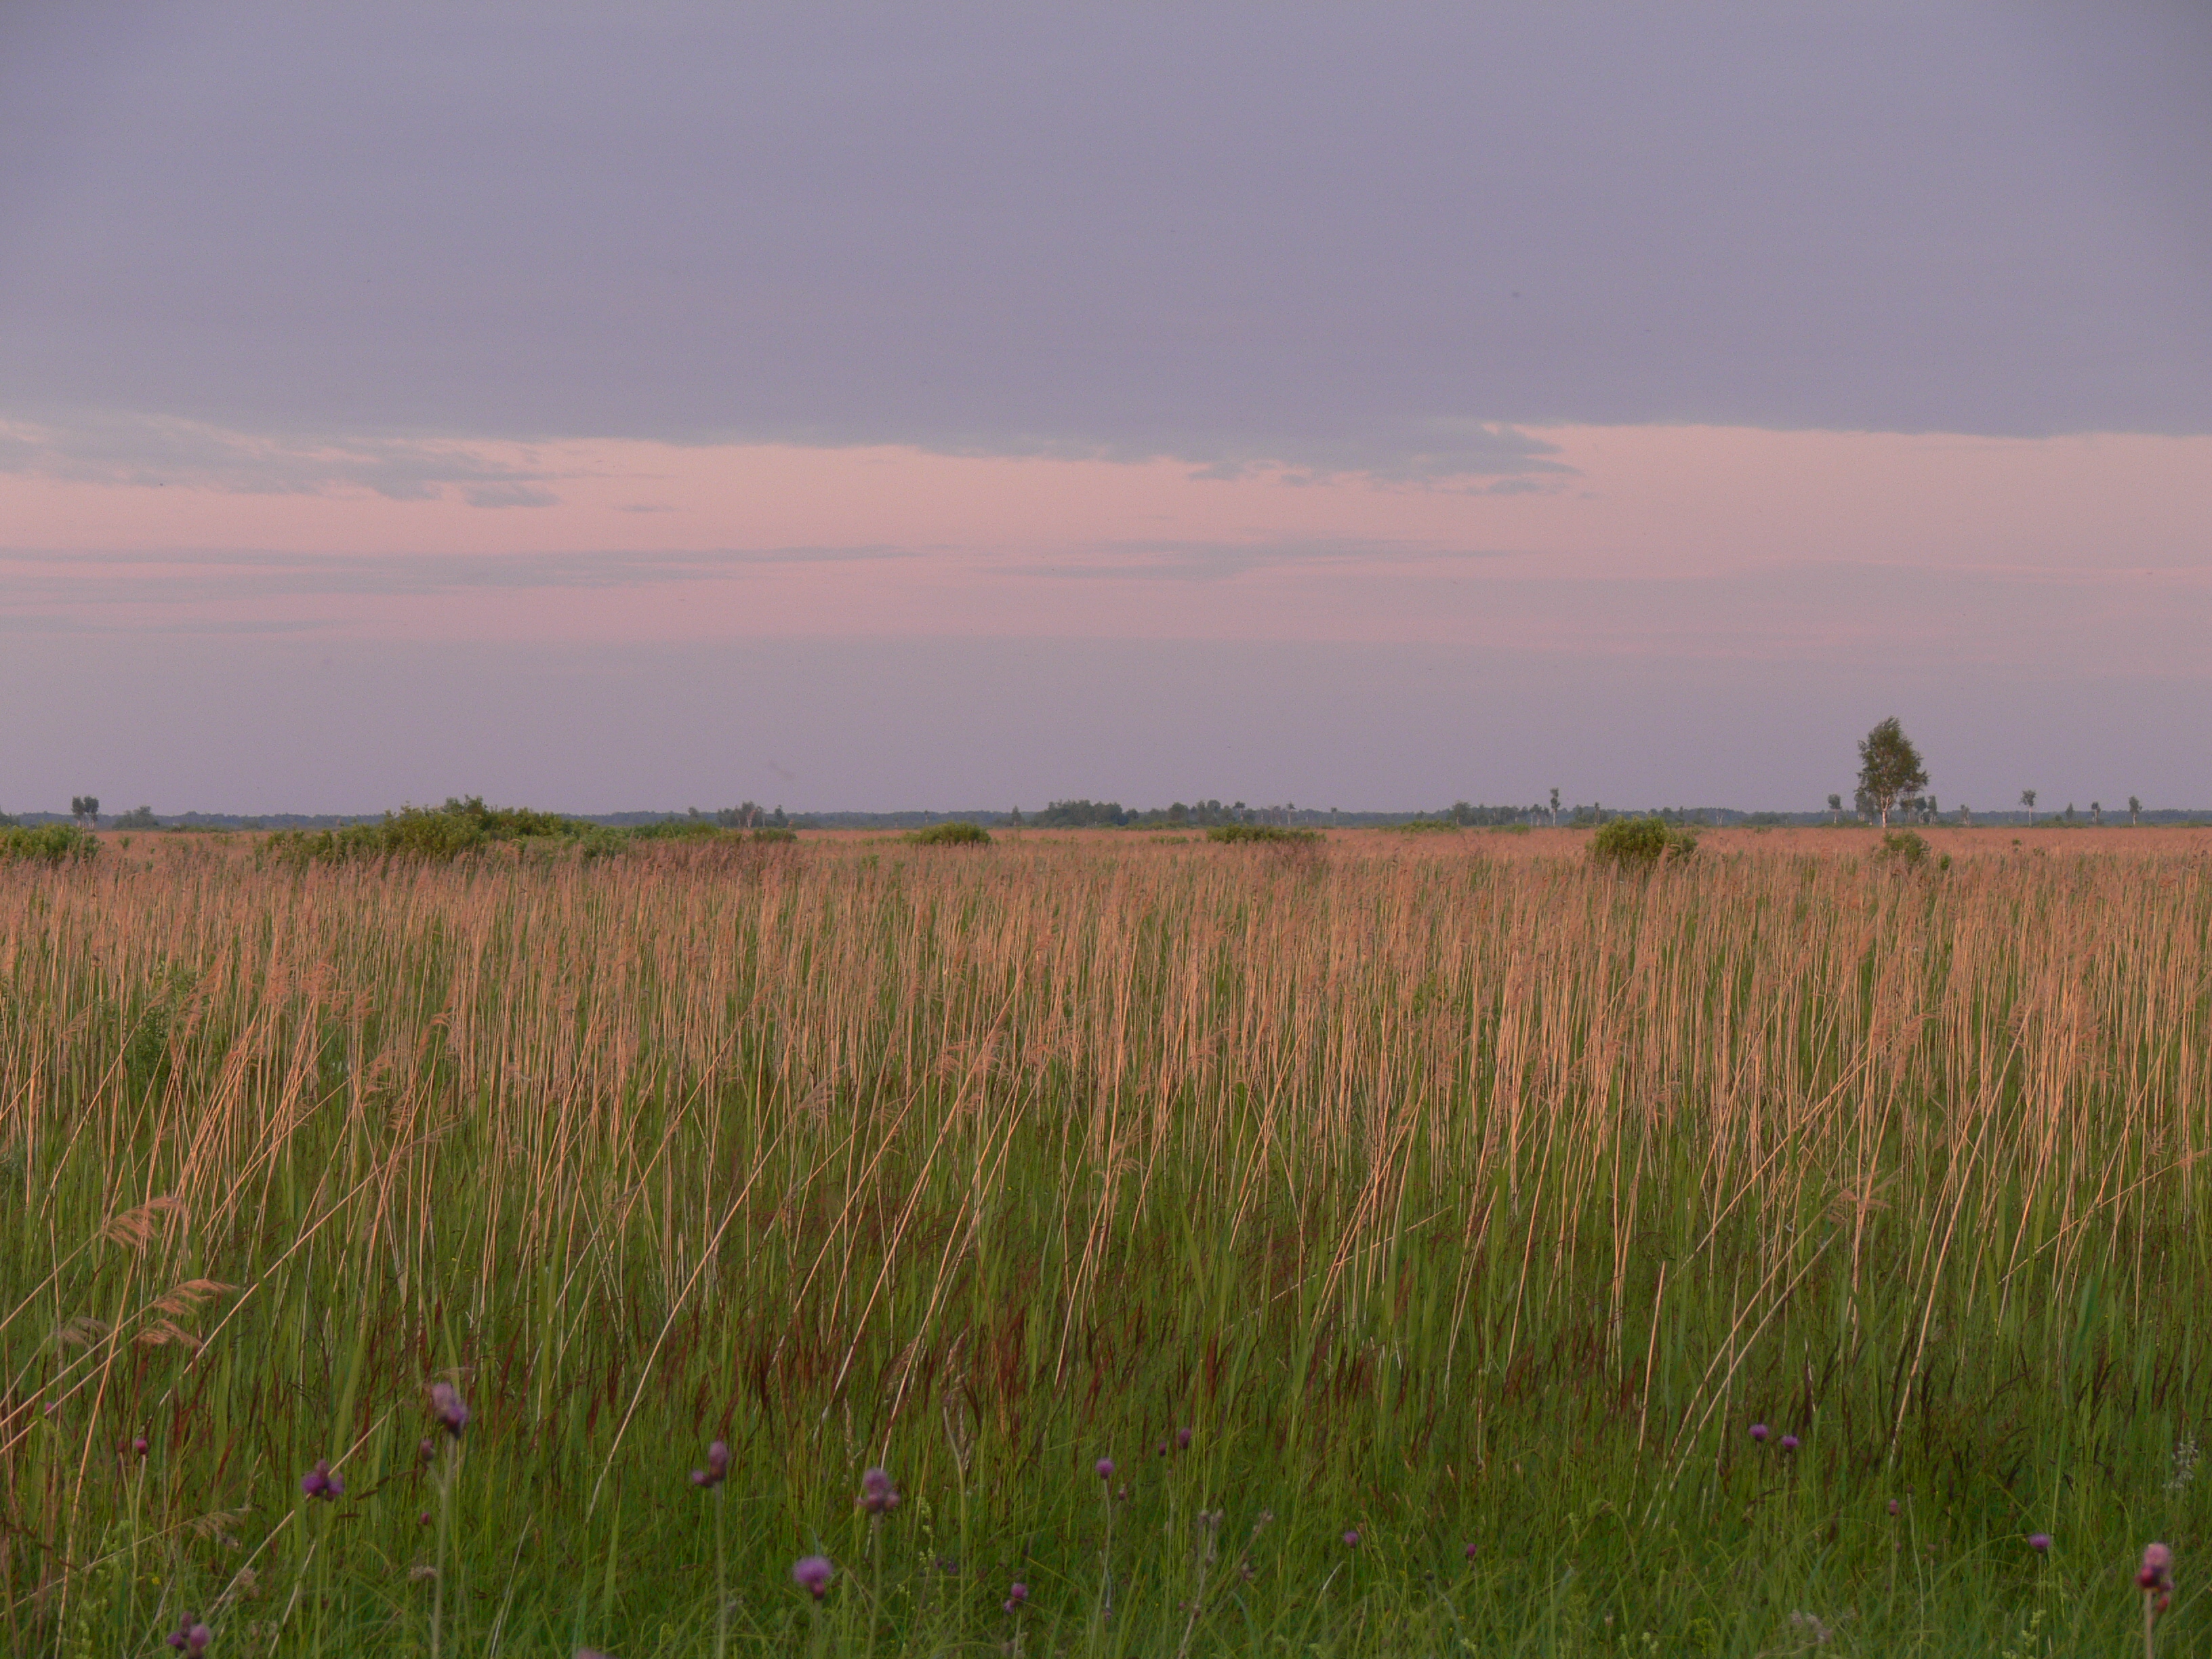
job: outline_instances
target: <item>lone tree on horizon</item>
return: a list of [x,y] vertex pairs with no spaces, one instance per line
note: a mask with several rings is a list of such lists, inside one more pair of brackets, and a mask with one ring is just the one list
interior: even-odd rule
[[2029,822],[2032,826],[2034,822],[2034,814],[2038,792],[2033,789],[2024,789],[2021,794],[2021,803],[2027,810]]
[[1878,723],[1859,744],[1862,769],[1857,789],[1877,811],[1882,828],[1887,829],[1889,811],[1902,796],[1925,787],[1929,780],[1917,749],[1905,735],[1894,715]]

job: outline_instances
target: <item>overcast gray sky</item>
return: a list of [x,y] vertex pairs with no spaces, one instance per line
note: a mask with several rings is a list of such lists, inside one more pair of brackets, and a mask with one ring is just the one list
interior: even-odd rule
[[[162,808],[357,810],[471,787],[582,809],[781,795],[823,808],[1208,793],[1381,805],[1541,794],[1804,805],[1847,781],[1850,737],[1887,712],[1972,749],[1931,755],[1953,791],[2207,797],[2202,635],[2211,555],[2200,504],[2212,392],[2212,7],[1728,6],[881,8],[15,6],[0,12],[0,696],[41,717],[0,749],[0,808],[47,807],[82,788]],[[2021,479],[2086,434],[2106,459],[2077,499],[2144,502],[2137,526],[2045,546],[2016,481],[1943,473],[1912,546],[1862,507],[1921,463],[1861,471],[1862,434],[2006,441]],[[1717,554],[1731,493],[1782,476],[1753,432],[1805,434],[1803,520]],[[481,603],[487,588],[546,583],[578,593],[686,595],[660,625],[606,600],[562,617]],[[327,659],[348,702],[313,739],[273,713]],[[742,586],[724,565],[835,553],[813,587]],[[1425,559],[1467,570],[1467,626],[1437,638]],[[2021,623],[2021,571],[2083,587],[2048,626]],[[839,504],[896,474],[895,500],[855,539]],[[1165,467],[1202,495],[1103,508]],[[655,741],[562,741],[581,712]],[[1895,621],[1933,583],[1951,632]],[[1179,567],[1229,585],[1210,611],[1178,594]],[[915,686],[966,711],[913,726]],[[1751,637],[1806,635],[1796,673]],[[811,688],[792,696],[750,678],[773,659]],[[1670,465],[1704,504],[1686,517],[1664,503]],[[1103,689],[1144,679],[1180,688],[1165,703]],[[486,679],[543,688],[518,707]]]

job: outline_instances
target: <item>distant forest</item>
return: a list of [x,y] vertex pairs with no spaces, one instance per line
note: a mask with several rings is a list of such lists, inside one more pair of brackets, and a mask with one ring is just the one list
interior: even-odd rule
[[[1588,828],[1622,817],[1655,816],[1684,826],[1808,826],[1870,822],[1863,803],[1798,812],[1752,811],[1722,806],[1630,806],[1546,802],[1497,805],[1467,803],[1413,811],[1372,811],[1206,799],[1135,809],[1116,801],[1078,798],[1052,801],[1040,809],[868,811],[791,811],[749,801],[709,812],[697,809],[558,815],[579,823],[626,829],[679,823],[737,829],[914,829],[959,821],[997,828],[1155,830],[1243,824],[1309,828],[1497,828],[1552,826]],[[296,814],[161,813],[144,805],[120,813],[100,813],[96,799],[86,797],[73,804],[91,805],[90,812],[0,812],[0,828],[70,823],[107,830],[232,831],[329,830],[380,822],[387,814]],[[2212,822],[2212,811],[2198,809],[2106,807],[2100,803],[2036,811],[1937,810],[1934,801],[1907,801],[1893,814],[1893,823],[1931,825],[2086,827],[2100,824],[2185,825]]]

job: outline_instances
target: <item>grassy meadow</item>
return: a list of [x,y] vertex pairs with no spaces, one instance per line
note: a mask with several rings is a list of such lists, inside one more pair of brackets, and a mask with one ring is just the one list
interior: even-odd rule
[[[75,866],[0,865],[0,1648],[15,1655],[157,1656],[169,1637],[233,1656],[873,1653],[2120,1656],[2144,1642],[2132,1567],[2149,1540],[2173,1544],[2179,1589],[2158,1650],[2210,1652],[2203,1440],[2212,1428],[2212,845],[2187,832],[1929,832],[1935,858],[1907,869],[1856,831],[1723,834],[1648,878],[1592,866],[1571,834],[1338,835],[1315,844],[1226,846],[1165,836],[1006,834],[975,848],[843,836],[644,844],[596,860],[507,847],[442,863],[277,864],[237,839],[147,835]],[[887,1514],[855,1505],[872,1465],[901,1492]],[[427,1403],[442,1381],[471,1413],[451,1436]],[[835,1573],[818,1601],[792,1574],[818,1553]],[[694,1484],[716,1438],[731,1449],[726,1481]],[[344,1486],[328,1502],[301,1489],[319,1459]]]

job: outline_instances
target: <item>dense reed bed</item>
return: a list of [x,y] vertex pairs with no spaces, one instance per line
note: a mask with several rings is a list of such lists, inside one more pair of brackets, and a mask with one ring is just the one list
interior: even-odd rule
[[[1285,850],[1030,837],[974,849],[842,843],[673,847],[609,860],[279,872],[167,843],[78,870],[0,869],[0,1644],[15,1654],[159,1654],[171,1632],[215,1654],[849,1652],[1717,1654],[2110,1654],[2142,1635],[2130,1571],[2147,1539],[2172,1541],[2182,1592],[2160,1634],[2191,1642],[2208,1480],[2192,1478],[2212,1363],[2206,1308],[2212,864],[2169,840],[2144,857],[1986,855],[1910,872],[1852,857],[1719,850],[1643,879],[1470,836],[1414,849],[1378,837]],[[878,1464],[902,1500],[874,1516],[854,1503]],[[448,1382],[471,1416],[449,1436],[426,1402]],[[818,1601],[791,1573],[817,1553],[835,1571]],[[725,1483],[692,1483],[715,1438],[731,1448]],[[319,1458],[343,1488],[326,1502],[301,1488]]]

